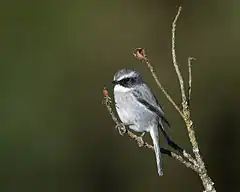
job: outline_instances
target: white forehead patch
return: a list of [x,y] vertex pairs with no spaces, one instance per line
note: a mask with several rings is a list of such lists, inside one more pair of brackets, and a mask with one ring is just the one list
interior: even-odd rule
[[116,80],[119,81],[123,79],[133,77],[135,73],[133,70],[132,72],[122,75],[121,77]]

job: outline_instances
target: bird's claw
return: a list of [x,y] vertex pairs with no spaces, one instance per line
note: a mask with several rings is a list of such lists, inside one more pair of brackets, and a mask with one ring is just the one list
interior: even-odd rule
[[141,132],[143,133],[140,135],[140,136],[142,139],[145,134],[145,132]]
[[143,147],[145,143],[142,138],[143,137],[139,137],[138,139],[138,143],[139,147]]
[[125,124],[121,123],[120,123],[116,125],[116,128],[121,136],[123,136],[127,131]]
[[139,147],[143,147],[145,143],[143,139],[143,137],[145,134],[145,132],[143,132],[138,138],[138,143]]

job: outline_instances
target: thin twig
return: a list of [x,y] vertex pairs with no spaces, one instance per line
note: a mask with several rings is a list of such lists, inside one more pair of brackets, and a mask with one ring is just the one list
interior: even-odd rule
[[188,105],[190,105],[191,96],[192,88],[192,72],[191,67],[192,69],[192,65],[191,61],[196,59],[192,57],[189,57],[188,60],[188,75],[189,73],[188,77],[189,75],[188,88]]
[[186,101],[186,96],[184,87],[184,83],[183,78],[180,71],[179,67],[177,63],[175,47],[175,39],[176,23],[177,21],[182,9],[182,7],[180,6],[174,20],[172,24],[172,56],[174,67],[178,77],[179,81],[180,87],[182,98],[182,106]]
[[197,164],[193,164],[190,162],[184,160],[182,156],[178,155],[175,153],[171,152],[172,157],[177,160],[184,164],[185,166],[192,169],[196,172],[197,172],[197,173],[201,171],[198,165]]
[[164,94],[166,97],[179,113],[184,120],[183,112],[182,114],[182,112],[175,102],[173,100],[169,94],[167,92],[163,86],[158,79],[158,78],[153,67],[150,62],[149,59],[148,60],[145,54],[145,59],[143,60],[147,65],[150,70],[153,77],[158,86]]

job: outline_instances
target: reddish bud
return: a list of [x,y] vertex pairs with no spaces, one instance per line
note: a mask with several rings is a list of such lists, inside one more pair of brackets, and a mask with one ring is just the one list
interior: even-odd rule
[[106,88],[104,88],[103,91],[103,95],[107,97],[108,96],[108,92]]
[[141,59],[146,59],[145,51],[144,48],[136,48],[133,54],[134,54],[134,56],[138,59],[143,60]]

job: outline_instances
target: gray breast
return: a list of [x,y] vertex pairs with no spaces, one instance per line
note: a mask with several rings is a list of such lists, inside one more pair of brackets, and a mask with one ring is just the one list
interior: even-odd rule
[[130,124],[129,128],[134,129],[132,130],[140,132],[144,131],[148,131],[150,125],[151,125],[156,122],[157,118],[157,116],[153,113],[147,109],[141,104],[137,101],[133,95],[130,90],[130,92],[120,93],[122,92],[115,92],[114,95],[116,106],[116,110],[118,114],[121,121],[125,124]]

